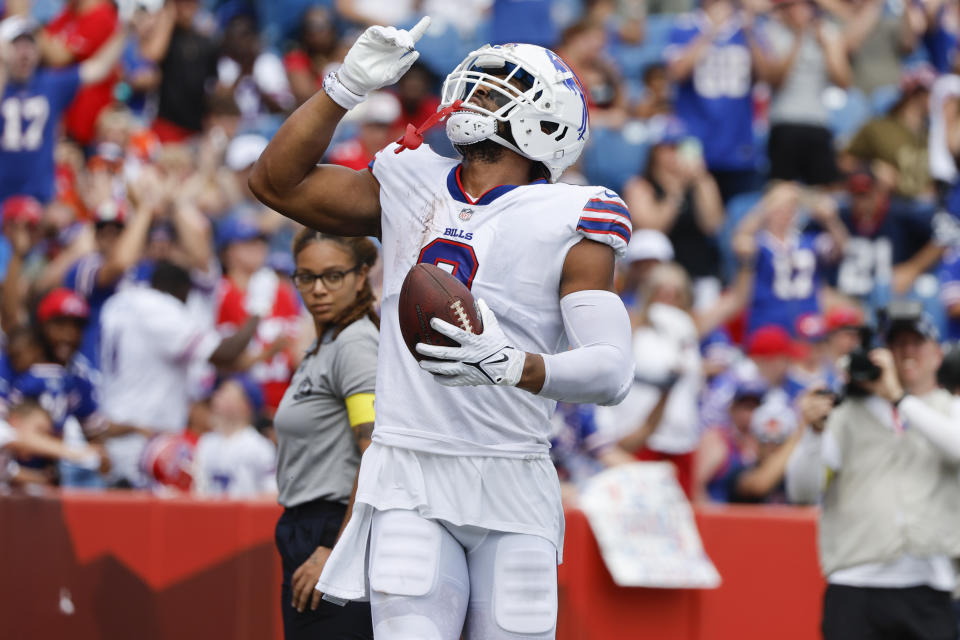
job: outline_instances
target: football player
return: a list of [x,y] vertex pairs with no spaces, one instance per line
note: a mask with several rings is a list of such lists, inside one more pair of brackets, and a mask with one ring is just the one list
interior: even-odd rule
[[[557,400],[604,404],[618,403],[630,388],[634,369],[627,312],[612,290],[615,257],[624,253],[633,227],[626,207],[618,195],[606,189],[557,183],[562,173],[577,160],[589,136],[587,102],[577,77],[554,52],[531,44],[488,45],[469,54],[444,81],[440,111],[415,131],[410,125],[402,142],[382,149],[365,172],[318,164],[340,119],[370,92],[397,81],[418,57],[415,44],[430,23],[426,17],[409,31],[375,25],[362,34],[320,91],[288,118],[254,167],[249,186],[265,204],[310,227],[339,235],[376,235],[382,239],[384,269],[381,336],[376,393],[377,413],[372,443],[363,456],[353,514],[329,558],[316,588],[329,599],[370,599],[376,638],[554,638],[557,612],[556,566],[562,552],[563,518],[557,474],[549,458],[550,416]],[[407,271],[419,262],[442,266],[473,290],[483,322],[482,334],[467,333],[435,318],[432,327],[454,339],[457,347],[416,346],[425,359],[418,364],[405,346],[398,323],[398,294]],[[423,130],[441,120],[462,159],[448,159],[419,144]]]

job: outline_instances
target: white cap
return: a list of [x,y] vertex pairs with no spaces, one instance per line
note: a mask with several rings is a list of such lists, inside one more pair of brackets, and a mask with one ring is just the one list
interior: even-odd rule
[[750,425],[751,432],[758,441],[768,443],[778,443],[782,442],[797,429],[797,420],[795,412],[789,405],[778,399],[773,399],[765,402],[755,410],[751,418]]
[[401,116],[402,110],[400,102],[393,94],[383,91],[370,92],[363,102],[347,113],[343,120],[363,124],[383,124],[388,125],[393,123]]
[[257,134],[242,134],[231,140],[226,150],[225,159],[225,163],[230,170],[237,171],[241,171],[247,169],[255,163],[269,142],[264,136]]
[[627,248],[624,260],[628,263],[643,260],[656,260],[662,262],[672,261],[674,257],[674,252],[672,244],[668,237],[660,231],[648,229],[640,229],[634,231]]
[[11,42],[24,35],[32,35],[39,27],[39,23],[31,17],[27,16],[14,15],[3,20],[0,24],[0,40]]

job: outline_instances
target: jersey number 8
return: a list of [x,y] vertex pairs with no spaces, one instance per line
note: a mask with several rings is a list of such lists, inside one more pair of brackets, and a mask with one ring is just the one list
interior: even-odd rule
[[467,244],[443,238],[437,238],[426,245],[421,251],[418,259],[418,263],[432,264],[448,272],[462,282],[466,287],[470,289],[479,266],[477,258],[473,247]]

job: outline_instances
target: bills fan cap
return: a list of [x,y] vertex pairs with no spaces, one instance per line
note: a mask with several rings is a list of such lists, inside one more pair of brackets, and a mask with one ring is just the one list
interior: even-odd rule
[[23,222],[33,225],[38,224],[41,220],[43,209],[41,204],[35,198],[25,195],[16,195],[8,198],[4,201],[2,209],[2,222],[5,224],[15,222]]
[[42,299],[37,309],[37,318],[39,322],[43,323],[55,318],[69,318],[81,320],[87,320],[89,316],[89,307],[85,299],[72,290],[60,287],[51,291]]

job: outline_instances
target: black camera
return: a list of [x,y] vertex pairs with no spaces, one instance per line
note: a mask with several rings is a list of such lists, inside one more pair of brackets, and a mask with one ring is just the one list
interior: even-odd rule
[[878,346],[875,342],[875,333],[872,328],[865,326],[859,329],[860,346],[849,354],[849,361],[847,369],[848,379],[844,396],[863,397],[870,394],[865,385],[879,379],[882,371],[869,357],[870,351]]
[[960,342],[955,342],[947,346],[943,360],[938,372],[938,382],[941,387],[954,394],[960,394]]
[[928,337],[935,337],[936,333],[929,319],[925,316],[922,303],[912,302],[895,302],[877,311],[877,332],[867,326],[859,328],[860,346],[849,354],[848,381],[845,391],[845,396],[862,397],[870,394],[865,385],[879,379],[882,371],[869,357],[870,350],[883,346],[880,337],[889,339],[896,332],[907,329]]

